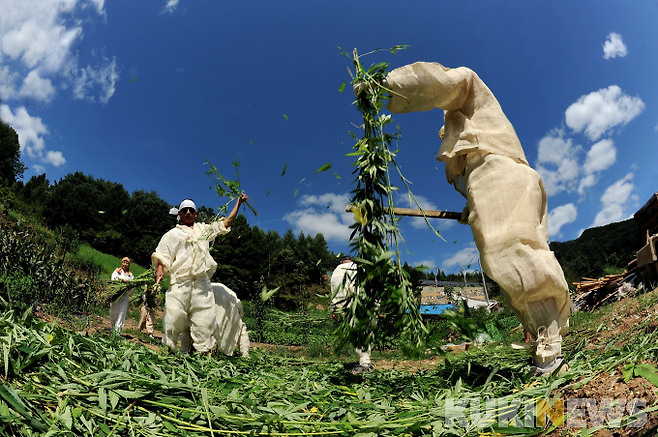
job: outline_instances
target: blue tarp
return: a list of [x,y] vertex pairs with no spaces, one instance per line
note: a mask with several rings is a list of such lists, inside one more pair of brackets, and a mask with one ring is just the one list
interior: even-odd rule
[[420,313],[430,315],[439,315],[443,313],[447,310],[457,311],[458,309],[457,307],[451,304],[438,304],[434,305],[420,305]]

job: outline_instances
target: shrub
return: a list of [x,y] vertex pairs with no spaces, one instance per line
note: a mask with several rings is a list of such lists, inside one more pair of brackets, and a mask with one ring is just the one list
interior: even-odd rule
[[29,226],[22,230],[18,224],[12,229],[0,229],[0,276],[2,280],[0,292],[10,305],[15,308],[26,308],[39,303],[45,305],[48,310],[57,313],[65,313],[84,312],[96,304],[95,298],[101,286],[93,271],[81,270],[76,273],[70,262],[65,261],[61,248],[57,243],[49,240]]
[[34,281],[29,277],[23,276],[20,272],[16,272],[9,275],[0,276],[0,297],[6,301],[9,307],[23,311],[34,304],[38,302],[38,290]]

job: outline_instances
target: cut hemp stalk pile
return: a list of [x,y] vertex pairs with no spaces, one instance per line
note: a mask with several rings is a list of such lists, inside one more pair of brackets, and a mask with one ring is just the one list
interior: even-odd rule
[[[421,346],[426,330],[419,311],[419,296],[414,291],[409,275],[401,266],[399,244],[402,239],[397,227],[397,219],[394,214],[393,192],[398,189],[391,184],[390,167],[395,168],[405,186],[409,188],[395,160],[395,154],[390,148],[392,140],[399,139],[399,132],[389,134],[384,128],[392,122],[391,115],[381,114],[390,91],[382,85],[389,64],[381,63],[372,66],[368,69],[364,68],[355,49],[352,54],[341,52],[352,58],[356,73],[353,77],[352,83],[358,91],[354,104],[363,116],[363,137],[359,139],[355,134],[350,133],[357,142],[348,156],[355,156],[356,187],[352,192],[351,206],[356,220],[351,227],[350,246],[356,266],[354,293],[349,294],[344,306],[339,331],[341,339],[339,347],[349,343],[361,348],[369,346],[376,338],[401,336],[409,345]],[[407,46],[397,46],[388,50],[394,54]]]
[[136,276],[133,280],[126,282],[119,280],[108,281],[106,287],[102,289],[98,297],[99,302],[106,304],[115,301],[124,295],[128,290],[136,288],[150,288],[154,286],[155,282],[154,278],[155,272],[153,268],[150,268],[138,276]]

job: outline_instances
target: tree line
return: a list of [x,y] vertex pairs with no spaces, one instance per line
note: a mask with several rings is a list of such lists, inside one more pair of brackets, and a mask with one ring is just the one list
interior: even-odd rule
[[[75,172],[52,184],[42,175],[33,177],[25,184],[17,183],[14,190],[18,198],[30,206],[46,226],[68,236],[69,241],[83,242],[102,252],[121,257],[128,256],[142,266],[150,266],[151,256],[162,236],[176,224],[176,217],[169,214],[171,205],[159,197],[156,191],[137,190],[130,195],[120,183],[96,179],[92,176]],[[282,237],[275,231],[266,231],[249,225],[244,215],[239,215],[234,222],[230,233],[217,239],[211,249],[211,254],[219,265],[213,279],[225,283],[243,298],[260,282],[272,288],[279,287],[288,294],[297,294],[308,286],[322,283],[322,274],[336,265],[336,256],[328,250],[327,243],[321,233],[309,238],[302,233],[296,238],[290,228]],[[208,221],[215,216],[213,209],[204,206],[199,208],[199,221]],[[76,249],[72,242],[70,250]]]
[[[0,214],[10,209],[19,211],[60,234],[68,252],[75,252],[79,243],[83,242],[102,252],[122,257],[128,255],[141,265],[150,266],[150,256],[162,235],[175,225],[175,218],[168,213],[171,206],[154,191],[137,190],[130,195],[120,183],[98,179],[77,171],[51,184],[44,174],[31,177],[26,183],[22,179],[26,168],[20,159],[20,147],[16,130],[0,122]],[[214,280],[222,281],[245,299],[265,286],[271,288],[281,287],[281,295],[292,297],[313,293],[314,287],[322,284],[323,276],[330,273],[337,263],[336,255],[329,250],[322,234],[312,237],[301,234],[296,238],[290,229],[282,236],[275,231],[265,231],[257,227],[251,227],[244,216],[239,216],[233,224],[233,231],[217,241],[210,251],[219,265]],[[553,241],[550,245],[562,267],[569,283],[579,281],[581,277],[601,277],[608,266],[624,267],[642,246],[643,239],[633,220],[629,220],[587,230],[576,240],[560,243]],[[464,280],[461,273],[446,273],[440,270],[420,272],[405,264],[404,268],[411,273],[414,281],[422,279],[460,282]],[[201,206],[199,210],[199,221],[207,221],[215,215],[212,209]],[[479,282],[478,273],[468,272],[466,282]]]
[[[172,205],[160,198],[156,191],[139,190],[129,193],[120,183],[98,179],[80,172],[70,173],[58,181],[50,182],[44,174],[31,177],[26,183],[21,179],[26,168],[20,160],[20,149],[16,131],[3,123],[0,127],[0,181],[3,209],[15,210],[63,236],[67,251],[75,253],[80,243],[84,243],[102,252],[120,257],[128,256],[143,267],[151,264],[151,255],[162,236],[176,224],[176,218],[168,213]],[[264,286],[270,289],[280,287],[279,296],[291,299],[313,293],[315,289],[321,286],[338,262],[335,254],[329,250],[323,235],[307,236],[302,232],[297,238],[290,229],[282,236],[276,231],[267,231],[250,225],[242,214],[234,222],[230,233],[217,239],[211,249],[211,254],[219,265],[213,280],[224,282],[242,298],[249,298]],[[214,209],[200,206],[198,221],[208,221],[215,216]]]

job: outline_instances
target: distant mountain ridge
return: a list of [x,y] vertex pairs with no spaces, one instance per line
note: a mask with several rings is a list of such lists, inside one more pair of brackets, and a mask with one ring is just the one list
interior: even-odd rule
[[644,237],[632,218],[627,220],[585,230],[580,237],[575,240],[563,242],[551,242],[549,246],[556,256],[564,272],[568,283],[579,282],[582,277],[597,278],[606,274],[606,268],[616,267],[622,269],[635,258],[638,250],[645,245]]

